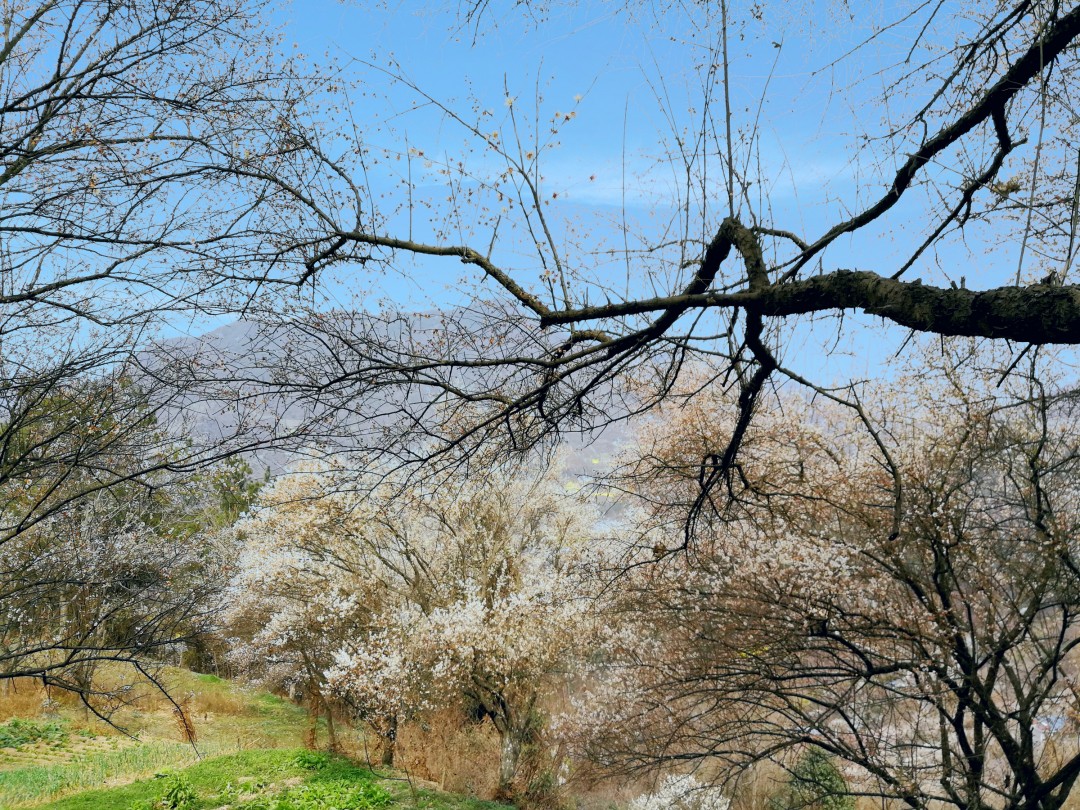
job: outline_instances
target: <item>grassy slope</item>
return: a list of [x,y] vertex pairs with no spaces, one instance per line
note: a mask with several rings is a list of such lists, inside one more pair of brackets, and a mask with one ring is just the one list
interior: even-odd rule
[[[163,772],[182,774],[198,798],[191,808],[246,807],[245,802],[255,810],[323,810],[316,794],[339,790],[354,797],[368,785],[377,793],[384,790],[388,804],[431,809],[478,810],[497,806],[424,791],[412,792],[405,783],[361,769],[342,759],[325,760],[316,768],[299,749],[308,733],[306,711],[278,697],[207,676],[198,676],[180,669],[163,672],[171,692],[183,705],[197,732],[198,755],[183,739],[170,704],[149,690],[115,716],[121,726],[138,737],[136,741],[99,722],[74,705],[53,703],[32,684],[24,684],[19,691],[0,692],[0,810],[34,807],[40,810],[125,810],[140,802],[153,803],[174,780],[154,777]],[[12,724],[11,716],[30,719]],[[362,802],[355,807],[380,806]]]
[[[202,810],[224,806],[268,808],[286,810],[320,810],[331,805],[319,803],[319,795],[331,795],[354,798],[357,808],[406,807],[421,810],[493,810],[502,806],[425,790],[411,791],[406,783],[375,774],[341,758],[314,758],[306,750],[279,750],[250,751],[209,759],[180,772],[196,794],[190,810]],[[109,789],[80,793],[46,805],[39,805],[37,810],[122,810],[140,802],[151,802],[163,795],[168,779],[148,779]]]
[[197,732],[197,751],[184,741],[171,705],[153,689],[136,690],[130,704],[113,715],[117,725],[133,736],[127,736],[101,722],[68,699],[58,703],[47,699],[36,684],[24,683],[0,694],[0,727],[11,727],[10,715],[26,718],[41,727],[59,726],[64,733],[58,738],[0,748],[0,810],[26,806],[78,790],[129,781],[168,768],[181,768],[197,762],[201,757],[254,748],[296,747],[302,745],[307,727],[305,710],[268,693],[247,689],[211,676],[200,676],[183,670],[167,669],[161,675],[172,695],[182,703]]

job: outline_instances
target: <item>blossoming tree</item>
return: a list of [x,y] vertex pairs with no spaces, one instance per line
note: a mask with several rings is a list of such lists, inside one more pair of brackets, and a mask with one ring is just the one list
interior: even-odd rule
[[307,681],[309,687],[328,688],[348,702],[384,738],[383,761],[391,764],[398,722],[443,706],[459,705],[492,722],[501,742],[499,793],[509,796],[515,789],[523,749],[540,734],[542,700],[571,662],[589,653],[603,628],[594,609],[596,570],[604,547],[595,541],[594,512],[568,495],[552,476],[514,477],[498,471],[443,486],[438,491],[381,497],[388,485],[360,495],[345,473],[323,469],[286,475],[264,493],[263,507],[239,527],[245,538],[233,616],[257,627],[245,648],[248,660],[272,663],[281,678]]
[[333,715],[323,695],[325,684],[323,673],[333,660],[333,652],[353,628],[366,625],[374,594],[361,592],[367,582],[355,575],[355,567],[348,556],[351,524],[348,499],[339,493],[328,493],[326,474],[313,470],[301,470],[279,478],[265,488],[251,514],[223,532],[227,544],[233,544],[236,564],[225,621],[232,637],[230,658],[244,673],[309,698],[313,722],[325,708],[332,747],[335,743]]
[[[596,705],[612,707],[592,731],[592,753],[613,767],[634,768],[675,761],[723,761],[735,771],[764,760],[792,769],[802,753],[814,748],[837,761],[848,785],[824,789],[897,801],[911,807],[1059,809],[1080,775],[1076,720],[1080,517],[1075,481],[1080,461],[1070,427],[1075,421],[1075,396],[1049,379],[1039,360],[1001,385],[1001,374],[957,375],[955,357],[948,356],[877,413],[821,410],[784,432],[779,426],[793,411],[814,414],[810,403],[788,402],[761,411],[763,433],[747,434],[746,450],[770,459],[745,475],[735,498],[703,510],[697,537],[685,554],[671,554],[654,542],[643,553],[663,558],[626,581],[635,585],[636,641],[612,652],[608,691],[596,688],[589,717],[597,717]],[[710,423],[689,414],[658,426],[645,457],[659,483],[654,532],[663,537],[664,511],[694,504],[696,441],[690,426]],[[964,361],[992,367],[971,345]],[[633,470],[646,481],[644,464]]]
[[[343,649],[330,676],[338,689],[362,703],[380,703],[380,691],[398,701],[407,694],[413,711],[465,700],[478,716],[490,718],[502,742],[498,789],[504,797],[514,792],[522,751],[541,731],[540,702],[572,660],[588,654],[601,628],[595,616],[593,574],[600,548],[590,543],[590,513],[579,503],[572,503],[551,478],[512,480],[498,474],[471,480],[413,504],[406,521],[381,539],[392,541],[375,552],[386,563],[380,574],[404,599],[381,617],[382,633],[355,639]],[[388,714],[401,709],[401,702],[383,707]],[[423,562],[405,567],[404,560]]]

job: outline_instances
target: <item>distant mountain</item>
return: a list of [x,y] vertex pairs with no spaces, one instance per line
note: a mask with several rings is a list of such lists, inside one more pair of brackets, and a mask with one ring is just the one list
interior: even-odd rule
[[[377,329],[386,330],[386,336],[409,347],[409,359],[423,356],[426,341],[441,333],[448,318],[462,318],[461,313],[427,313],[376,320],[332,312],[323,322],[268,325],[245,319],[221,326],[200,336],[170,339],[143,355],[144,370],[158,390],[169,393],[162,416],[173,431],[200,444],[220,443],[239,449],[257,471],[280,472],[301,459],[321,454],[341,454],[385,450],[431,408],[421,384],[408,389],[396,384],[389,368],[401,355],[389,350],[379,354]],[[564,436],[559,452],[569,481],[582,481],[611,468],[617,455],[629,440],[629,430],[620,422],[593,433],[571,432]],[[457,383],[481,382],[458,368],[452,372]]]

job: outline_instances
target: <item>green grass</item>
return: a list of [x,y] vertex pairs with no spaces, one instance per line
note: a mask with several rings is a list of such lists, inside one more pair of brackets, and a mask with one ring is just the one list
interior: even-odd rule
[[[411,791],[406,783],[374,773],[347,760],[303,749],[248,751],[207,759],[173,774],[141,780],[126,785],[80,793],[38,807],[38,810],[207,810],[227,805],[234,810],[374,810],[397,807],[421,810],[503,810],[504,806],[425,790]],[[174,801],[161,802],[170,795]]]
[[[12,719],[0,725],[0,810],[27,807],[80,791],[131,781],[165,769],[185,768],[199,761],[195,749],[183,742],[170,704],[150,689],[143,700],[115,715],[116,723],[139,740],[130,740],[73,706],[59,706],[60,716]],[[218,678],[170,668],[163,673],[171,693],[184,704],[198,735],[197,750],[204,756],[216,756],[245,749],[294,748],[303,744],[308,725],[307,711],[286,700]]]
[[128,775],[152,772],[159,769],[186,765],[196,760],[195,754],[190,747],[181,743],[156,741],[123,747],[110,751],[97,751],[90,755],[76,758],[69,762],[29,766],[0,772],[0,810],[29,805],[47,798],[70,792],[99,786]]
[[53,745],[60,745],[67,741],[68,732],[61,723],[55,721],[43,722],[25,719],[15,718],[0,725],[0,748],[9,748],[18,749],[38,743],[47,743]]
[[[399,807],[414,810],[497,810],[501,805],[425,790],[413,790],[405,780],[368,771],[345,759],[300,748],[311,723],[305,710],[285,699],[211,676],[170,668],[163,673],[171,694],[183,704],[198,733],[198,753],[180,740],[172,705],[151,691],[116,717],[118,723],[139,740],[124,737],[72,705],[53,709],[61,714],[8,721],[0,726],[6,744],[0,744],[0,810],[206,810],[227,806],[232,810],[376,810]],[[346,737],[354,732],[342,727],[338,733]]]

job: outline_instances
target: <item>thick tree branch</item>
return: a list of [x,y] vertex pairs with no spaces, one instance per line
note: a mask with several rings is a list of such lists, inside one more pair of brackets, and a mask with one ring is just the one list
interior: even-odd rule
[[858,309],[915,330],[951,336],[969,336],[1011,340],[1036,344],[1080,344],[1080,285],[1057,286],[1037,285],[1026,287],[1005,286],[984,291],[943,288],[885,278],[869,271],[839,271],[807,279],[734,293],[682,294],[551,313],[540,318],[543,327],[660,311],[685,311],[696,308],[742,308],[774,317]]

